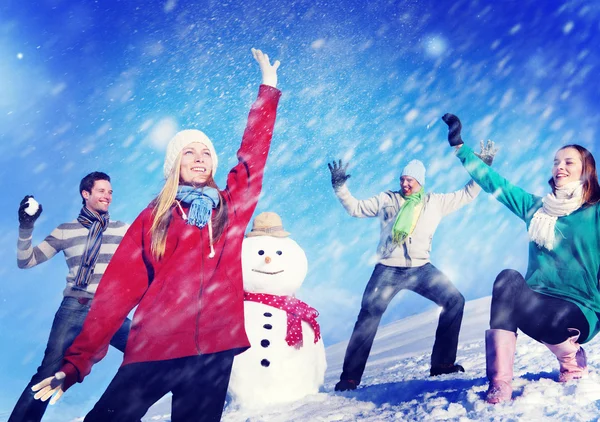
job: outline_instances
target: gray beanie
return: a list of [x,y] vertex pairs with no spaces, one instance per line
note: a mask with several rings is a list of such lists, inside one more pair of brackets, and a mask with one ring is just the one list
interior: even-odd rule
[[165,178],[168,178],[171,172],[179,154],[186,146],[192,143],[202,143],[209,149],[212,158],[213,166],[211,175],[214,179],[218,164],[218,157],[211,141],[202,131],[194,129],[188,129],[176,133],[173,138],[169,141],[166,152],[163,170]]
[[402,172],[401,176],[408,176],[414,178],[421,186],[425,186],[425,167],[421,161],[415,159],[410,161],[404,168]]

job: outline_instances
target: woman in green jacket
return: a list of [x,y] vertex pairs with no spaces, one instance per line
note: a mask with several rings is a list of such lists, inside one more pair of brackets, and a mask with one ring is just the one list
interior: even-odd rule
[[471,176],[486,192],[491,193],[503,204],[526,223],[530,240],[528,266],[525,278],[515,270],[504,270],[495,279],[492,296],[490,329],[486,331],[486,372],[490,382],[486,397],[488,403],[498,403],[510,400],[517,329],[545,345],[557,356],[560,366],[559,382],[565,382],[585,376],[587,372],[585,352],[579,344],[591,340],[600,330],[600,292],[598,279],[600,272],[600,190],[594,157],[588,150],[579,145],[565,145],[556,152],[549,182],[552,191],[543,197],[535,196],[510,183],[481,161],[468,146],[464,146],[460,135],[461,123],[455,115],[447,114],[442,117],[449,127],[448,139],[451,145],[457,148],[457,155]]

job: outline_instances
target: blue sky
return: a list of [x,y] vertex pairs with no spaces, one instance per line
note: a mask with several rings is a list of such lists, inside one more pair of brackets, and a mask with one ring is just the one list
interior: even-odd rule
[[[283,94],[258,212],[275,211],[282,216],[285,227],[308,255],[309,273],[297,296],[318,309],[326,345],[348,338],[357,315],[362,292],[373,268],[379,222],[349,217],[333,195],[326,163],[335,158],[350,160],[349,188],[360,199],[397,187],[402,166],[415,157],[427,166],[427,191],[448,192],[461,188],[469,179],[446,143],[446,128],[439,117],[449,110],[462,118],[465,141],[474,147],[483,139],[493,139],[501,149],[494,166],[511,181],[534,193],[545,194],[554,150],[566,143],[579,143],[599,154],[599,91],[600,6],[590,1],[349,1],[126,1],[71,2],[67,0],[3,1],[0,7],[0,175],[3,193],[0,223],[0,336],[4,346],[0,352],[0,420],[6,416],[40,361],[55,310],[60,302],[66,269],[62,256],[27,272],[16,268],[17,206],[24,195],[32,194],[45,206],[33,237],[38,242],[59,224],[76,218],[80,205],[78,182],[88,172],[99,169],[112,175],[115,193],[110,215],[130,223],[160,189],[164,144],[177,129],[200,128],[213,140],[221,161],[217,182],[223,187],[226,170],[233,165],[248,111],[257,91],[261,75],[249,52],[253,46],[282,61],[279,77]],[[432,262],[448,275],[469,300],[490,294],[494,276],[505,267],[526,271],[526,240],[524,224],[484,193],[473,204],[443,220],[434,239]],[[119,352],[113,352],[93,370],[92,378],[65,396],[62,413],[93,404],[120,364]],[[389,307],[383,323],[423,310],[433,304],[404,292]],[[62,420],[54,409],[47,420]]]

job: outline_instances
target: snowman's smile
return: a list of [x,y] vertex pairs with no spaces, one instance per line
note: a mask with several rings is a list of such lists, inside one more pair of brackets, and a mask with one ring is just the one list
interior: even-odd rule
[[285,270],[281,270],[273,272],[264,271],[255,269],[252,269],[252,271],[264,274],[273,275],[278,274],[283,272]]

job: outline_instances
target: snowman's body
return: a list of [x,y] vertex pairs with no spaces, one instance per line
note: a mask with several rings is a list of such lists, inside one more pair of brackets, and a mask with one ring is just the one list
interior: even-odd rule
[[[301,346],[290,346],[286,341],[288,322],[286,311],[266,304],[253,301],[245,301],[245,328],[252,347],[235,358],[229,386],[229,392],[234,403],[242,407],[263,407],[268,405],[295,401],[309,394],[317,393],[324,380],[326,365],[324,346],[321,338],[314,343],[315,333],[310,324],[305,321],[301,321],[303,342]],[[304,280],[307,272],[307,261],[305,253],[292,239],[267,236],[246,237],[242,245],[242,262],[245,292],[281,296],[293,296]]]

